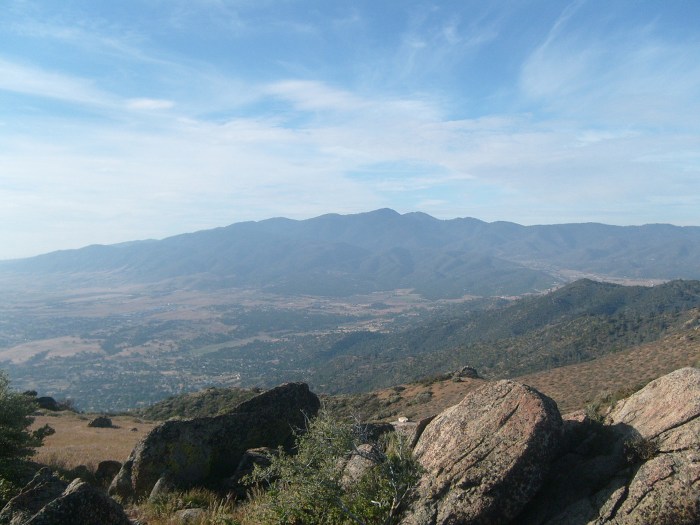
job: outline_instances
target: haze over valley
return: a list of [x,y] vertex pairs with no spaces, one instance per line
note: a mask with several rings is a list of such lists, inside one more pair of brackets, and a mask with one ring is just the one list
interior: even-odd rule
[[700,515],[700,1],[414,0],[189,0],[96,2],[92,0],[3,0],[0,36],[0,523],[170,525],[174,523],[388,525],[509,524],[698,525]]
[[[659,338],[697,308],[695,284],[688,283],[665,297],[659,284],[676,279],[700,279],[700,228],[653,225],[626,228],[599,224],[575,224],[526,227],[504,222],[488,223],[473,219],[438,220],[422,213],[401,214],[386,209],[354,215],[327,215],[304,221],[277,219],[245,223],[163,239],[64,251],[0,263],[3,298],[0,332],[0,359],[18,388],[33,389],[61,398],[71,398],[84,409],[125,409],[141,406],[170,395],[214,385],[267,387],[289,380],[304,380],[323,393],[356,392],[412,380],[465,365],[477,366],[486,377],[506,377],[598,357],[610,351]],[[584,284],[572,290],[575,315],[560,307],[544,317],[519,323],[507,319],[531,315],[506,313],[539,308],[537,298],[585,276]],[[592,331],[603,329],[595,316],[608,315],[603,335],[559,346],[534,332],[559,326],[561,340],[574,333],[570,323],[588,323]],[[619,287],[610,299],[610,285],[598,285],[592,280],[645,286]],[[529,356],[538,343],[548,346],[543,355]],[[524,303],[513,303],[517,296],[532,296]],[[656,295],[656,299],[639,298],[643,291]]]
[[[210,385],[268,386],[299,378],[324,393],[361,391],[469,365],[493,379],[588,359],[666,337],[692,320],[692,281],[700,278],[700,164],[697,159],[700,116],[700,4],[693,2],[612,2],[603,8],[591,1],[478,2],[474,1],[330,2],[184,2],[5,1],[0,26],[0,367],[7,370],[14,387],[74,400],[82,409],[125,409]],[[512,318],[522,297],[551,297],[577,282],[578,315],[519,325]],[[599,282],[632,286],[610,305]],[[667,285],[671,300],[637,295]],[[609,317],[585,308],[608,303]]]

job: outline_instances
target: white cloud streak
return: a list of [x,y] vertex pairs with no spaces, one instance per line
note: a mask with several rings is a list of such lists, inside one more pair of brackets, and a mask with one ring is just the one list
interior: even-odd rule
[[94,106],[106,106],[114,103],[114,98],[95,87],[91,80],[46,70],[8,60],[0,57],[0,89],[17,93]]
[[128,99],[126,105],[129,109],[144,110],[160,110],[174,108],[175,102],[169,100],[142,98],[138,98],[136,99]]
[[647,28],[629,28],[624,33],[593,35],[582,34],[576,30],[564,31],[564,26],[576,10],[570,8],[557,22],[542,45],[537,48],[523,65],[520,85],[525,96],[544,105],[549,111],[593,125],[626,125],[630,127],[695,126],[700,110],[700,41],[680,42],[663,41],[649,34]]

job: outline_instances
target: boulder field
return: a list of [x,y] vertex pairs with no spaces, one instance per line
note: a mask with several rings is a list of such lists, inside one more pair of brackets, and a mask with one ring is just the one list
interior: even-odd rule
[[[419,423],[405,422],[372,426],[378,433],[393,429],[407,434],[414,446],[413,453],[424,471],[402,516],[400,525],[630,525],[634,524],[691,525],[700,523],[700,368],[684,368],[659,378],[631,396],[616,403],[604,414],[578,412],[561,416],[554,402],[533,388],[511,381],[491,382],[468,394],[460,403]],[[319,409],[319,399],[302,383],[290,383],[267,391],[217,417],[167,421],[154,429],[137,445],[112,482],[108,493],[130,502],[164,491],[203,486],[228,487],[251,448],[291,446],[294,428],[301,428]],[[67,485],[44,470],[0,512],[0,524],[69,523],[76,525],[93,523],[82,511],[67,521],[60,521],[84,500],[92,516],[105,516],[100,523],[129,523],[119,505],[102,491],[77,481]],[[369,468],[359,462],[354,468]]]

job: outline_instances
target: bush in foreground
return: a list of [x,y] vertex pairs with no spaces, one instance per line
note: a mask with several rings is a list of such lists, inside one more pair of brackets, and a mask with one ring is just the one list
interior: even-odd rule
[[0,506],[15,494],[21,482],[23,462],[33,454],[35,448],[41,446],[44,437],[52,433],[52,429],[47,425],[35,431],[28,430],[33,421],[31,414],[36,410],[36,404],[33,397],[11,391],[9,387],[9,381],[4,372],[0,371]]
[[[265,468],[257,468],[249,480],[268,490],[259,490],[243,516],[243,523],[289,524],[360,525],[380,524],[388,525],[396,522],[419,477],[420,469],[412,455],[405,439],[400,434],[386,434],[377,442],[362,446],[367,441],[362,434],[362,428],[333,419],[327,412],[321,411],[318,417],[309,421],[305,432],[298,434],[295,453],[290,455],[282,450],[270,457],[271,465]],[[357,480],[348,480],[345,469],[346,462],[353,455],[361,455],[371,465]]]

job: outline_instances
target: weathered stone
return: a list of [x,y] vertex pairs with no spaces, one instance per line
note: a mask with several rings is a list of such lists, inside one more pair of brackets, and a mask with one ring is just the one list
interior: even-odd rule
[[[565,524],[585,524],[594,516],[596,506],[593,501],[588,501],[585,497],[589,496],[602,502],[607,501],[620,486],[619,474],[625,467],[624,459],[614,443],[600,442],[601,453],[588,456],[569,451],[553,462],[549,477],[544,482],[542,488],[527,506],[523,513],[513,522],[522,525],[543,524],[556,515],[558,519],[550,523]],[[592,430],[592,435],[604,440],[605,436],[598,435]]]
[[108,487],[121,468],[121,462],[114,460],[103,460],[105,461],[100,461],[94,475],[96,480],[99,485],[105,488]]
[[191,508],[189,509],[185,509],[175,512],[173,523],[180,525],[194,525],[203,523],[206,516],[206,511],[201,508]]
[[103,416],[98,416],[90,421],[88,424],[88,427],[101,428],[113,428],[113,424],[111,419],[107,417]]
[[278,455],[278,449],[266,447],[261,447],[247,450],[243,455],[235,471],[231,477],[224,481],[222,488],[226,490],[231,491],[239,498],[244,498],[251,486],[243,481],[246,476],[252,474],[256,465],[263,468],[270,466],[272,457]]
[[76,478],[60,496],[46,505],[25,524],[30,525],[130,525],[130,522],[121,506],[113,500],[104,492]]
[[469,366],[465,366],[457,370],[453,374],[453,378],[457,378],[459,379],[463,378],[476,379],[480,378],[479,374],[475,368]]
[[624,425],[636,435],[646,439],[660,438],[664,440],[666,436],[661,435],[668,431],[676,428],[700,416],[700,369],[694,368],[683,368],[666,375],[651,382],[641,390],[629,397],[618,402],[614,407],[606,419],[606,424],[613,426],[618,425]]
[[183,489],[203,483],[215,483],[230,477],[234,472],[246,450],[264,446],[268,447],[291,446],[294,440],[293,430],[305,426],[306,418],[315,415],[320,405],[317,396],[309,391],[308,386],[302,383],[289,383],[263,393],[239,405],[233,412],[214,417],[168,421],[153,429],[135,448],[110,486],[110,494],[117,495],[126,500],[148,496],[160,477],[167,474],[177,487]]
[[34,477],[22,490],[19,494],[10,500],[0,513],[0,524],[12,523],[12,525],[25,523],[27,521],[38,512],[47,504],[62,494],[68,485],[66,482],[54,476],[49,468],[42,468]]
[[604,425],[588,421],[581,421],[576,438],[565,440],[568,450],[554,465],[552,473],[541,491],[516,522],[525,525],[603,524],[626,525],[656,524],[665,525],[700,524],[700,369],[685,368],[659,378],[628,398],[620,401],[609,411]]
[[130,523],[122,508],[104,492],[78,479],[69,484],[54,476],[48,468],[41,470],[19,495],[12,499],[0,513],[0,523],[14,525],[129,525]]
[[429,416],[431,417],[423,418],[416,422],[406,421],[401,421],[401,418],[396,422],[392,424],[395,432],[404,437],[410,448],[413,449],[416,445],[420,437],[427,426],[436,416]]
[[651,523],[657,524],[694,525],[700,523],[700,455],[696,452],[662,454],[652,458],[641,465],[632,478],[619,502],[616,502],[616,509],[610,521],[616,525],[641,525]]
[[360,444],[357,449],[348,459],[343,469],[343,474],[341,480],[341,485],[345,487],[351,486],[359,481],[366,472],[378,463],[378,455],[373,445],[369,444]]
[[634,472],[610,522],[619,525],[634,525],[646,523],[669,524],[700,524],[700,368],[685,368],[677,370],[650,383],[640,391],[617,403],[607,418],[607,422],[615,428],[620,428],[624,443],[637,440],[635,446],[644,447],[639,461],[644,461]]
[[97,482],[94,473],[85,465],[79,465],[67,473],[69,479],[73,479],[78,478],[81,480],[94,485],[98,483]]
[[39,407],[39,408],[51,411],[60,411],[61,408],[54,398],[46,396],[36,397],[36,401]]
[[472,392],[457,405],[443,412],[427,425],[414,450],[414,454],[425,470],[417,487],[417,496],[402,521],[404,525],[470,524],[494,524],[506,523],[514,517],[538,489],[556,452],[561,433],[562,423],[555,402],[531,388],[511,381],[500,381],[488,384]]
[[252,473],[256,465],[263,468],[270,466],[272,457],[277,455],[278,450],[268,447],[260,447],[245,451],[232,477],[236,479],[240,479]]
[[173,478],[169,473],[165,473],[159,478],[153,487],[149,495],[149,500],[154,501],[160,497],[177,491],[178,487],[176,482]]

